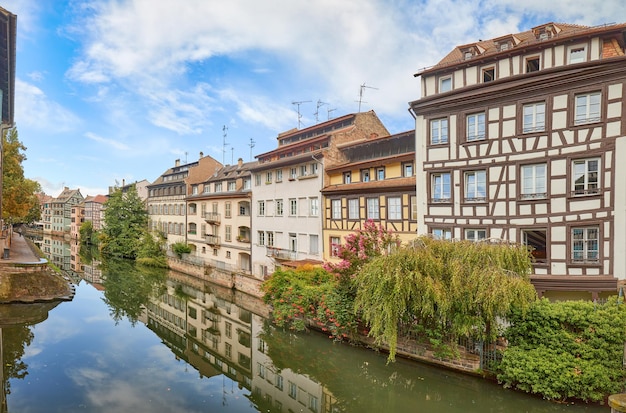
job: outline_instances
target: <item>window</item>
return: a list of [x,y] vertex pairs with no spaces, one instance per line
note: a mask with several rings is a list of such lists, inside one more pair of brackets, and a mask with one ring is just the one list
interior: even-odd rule
[[282,182],[282,169],[279,169],[275,171],[276,178],[276,182]]
[[[194,223],[190,223],[189,225],[188,234],[190,234],[195,235],[197,232],[197,225]],[[170,232],[172,232],[171,230]]]
[[225,228],[225,241],[227,242],[231,242],[232,240],[232,228],[230,225],[226,225]]
[[596,194],[599,190],[599,170],[600,158],[592,158],[573,161],[573,195],[579,195]]
[[481,202],[486,200],[486,171],[470,171],[465,173],[465,202]]
[[435,239],[449,240],[452,238],[451,229],[447,228],[434,228],[430,230],[432,235]]
[[226,251],[226,258],[229,259],[231,258],[231,251]]
[[220,181],[219,183],[215,183],[215,192],[221,192],[222,190],[222,184]]
[[291,199],[289,199],[290,206],[289,213],[290,216],[296,216],[297,214],[298,209],[297,208],[297,199],[293,198]]
[[310,216],[318,216],[319,214],[319,199],[316,197],[312,198],[311,197],[309,201],[310,207],[310,212],[309,210]]
[[345,184],[347,184],[351,183],[351,172],[344,172],[343,175],[343,183]]
[[318,410],[318,399],[317,397],[310,394],[309,395],[309,399],[308,408],[314,412],[317,412]]
[[290,398],[295,399],[297,398],[297,388],[296,384],[290,381],[288,383],[288,394]]
[[544,229],[523,229],[522,232],[522,243],[530,248],[531,253],[536,263],[547,263],[547,231]]
[[432,202],[450,202],[451,198],[451,185],[450,181],[451,177],[450,173],[436,173],[431,175],[432,185]]
[[580,63],[586,61],[586,51],[584,46],[576,46],[569,49],[569,63],[571,64]]
[[540,102],[538,103],[527,104],[523,106],[523,133],[526,133],[540,131],[545,131],[545,102]]
[[446,77],[444,78],[440,78],[439,81],[439,92],[446,92],[452,90],[452,78],[450,77]]
[[337,220],[342,218],[341,203],[341,199],[332,199],[331,202],[331,213],[332,219]]
[[339,237],[330,237],[330,248],[331,256],[333,257],[337,257],[339,253],[340,239]]
[[572,261],[584,263],[597,263],[599,259],[599,226],[591,226],[589,227],[578,227],[572,228]]
[[192,194],[194,195],[198,194],[198,185],[193,185],[192,188]]
[[261,175],[262,174],[258,173],[256,174],[255,175],[255,186],[260,186],[261,184]]
[[411,196],[410,199],[410,206],[411,220],[413,221],[417,221],[417,197],[415,196]]
[[264,216],[265,214],[265,201],[258,201],[258,216]]
[[267,237],[267,246],[274,246],[274,232],[269,231],[266,233]]
[[467,129],[466,140],[469,141],[481,140],[485,139],[485,113],[475,113],[467,116],[466,121],[467,125]]
[[318,255],[319,253],[319,236],[316,234],[310,234],[309,237],[309,254],[314,255]]
[[442,119],[434,119],[430,121],[430,142],[432,145],[443,144],[448,144],[448,121],[447,117]]
[[231,181],[227,183],[227,190],[230,192],[232,192],[236,190],[236,183],[235,181]]
[[250,190],[251,188],[251,180],[248,178],[244,178],[243,181],[243,189],[246,190]]
[[413,176],[414,170],[412,161],[408,163],[403,163],[402,165],[403,177],[409,177]]
[[231,202],[226,202],[225,205],[225,218],[231,218],[232,216],[232,207]]
[[291,167],[293,168],[290,168],[290,175],[289,179],[291,180],[295,180],[297,176],[297,169],[295,167]]
[[369,182],[370,180],[370,170],[368,169],[364,169],[360,171],[361,177],[361,182]]
[[521,199],[531,199],[546,198],[547,194],[546,184],[547,178],[547,164],[537,164],[535,165],[525,165],[521,167],[522,182],[521,195]]
[[348,199],[348,219],[355,220],[356,220],[360,219],[359,206],[359,199],[353,199],[355,198],[351,199]]
[[309,165],[311,166],[310,167],[311,175],[317,175],[318,173],[318,163],[313,163]]
[[380,218],[379,213],[379,199],[377,198],[368,198],[366,203],[367,207],[367,219],[370,219],[377,220]]
[[272,182],[273,173],[274,172],[270,171],[266,173],[266,176],[265,183],[268,184]]
[[525,72],[528,73],[539,71],[540,67],[540,58],[538,57],[530,57],[526,59]]
[[390,220],[402,220],[402,208],[401,197],[388,197],[387,200],[387,218]]
[[297,238],[296,234],[289,233],[289,247],[291,252],[296,252],[297,250]]
[[495,69],[494,67],[490,67],[488,68],[484,68],[482,71],[482,82],[484,83],[489,82],[495,80]]
[[466,229],[465,232],[465,239],[468,240],[476,242],[487,239],[486,238],[486,230],[484,229]]
[[307,165],[300,165],[300,176],[307,176],[308,174]]
[[380,181],[385,179],[385,169],[384,167],[380,167],[376,169],[376,179]]
[[282,376],[278,374],[275,377],[275,387],[281,390],[283,389],[283,385],[284,381]]
[[278,216],[282,216],[284,211],[284,206],[283,199],[277,199],[275,203],[275,209],[276,207],[275,215]]
[[575,96],[575,125],[597,122],[600,121],[600,110],[601,92],[594,92],[592,93],[580,94]]
[[258,231],[258,245],[260,246],[264,246],[265,244],[265,232],[263,231]]

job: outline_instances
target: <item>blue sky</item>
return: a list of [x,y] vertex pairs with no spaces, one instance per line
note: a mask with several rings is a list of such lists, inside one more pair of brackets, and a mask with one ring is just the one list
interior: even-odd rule
[[227,164],[275,149],[277,134],[298,126],[297,102],[311,101],[300,105],[301,127],[358,111],[360,86],[364,84],[361,111],[374,110],[392,134],[414,128],[407,103],[420,97],[419,81],[412,75],[420,69],[435,64],[455,46],[525,30],[550,21],[590,25],[626,22],[622,0],[551,0],[452,1],[448,0],[227,0],[0,0],[0,6],[18,15],[16,95],[16,123],[21,141],[26,145],[25,175],[40,182],[46,194],[57,196],[65,186],[81,189],[83,195],[105,194],[109,185],[145,179],[152,182],[176,160],[195,161],[201,152]]

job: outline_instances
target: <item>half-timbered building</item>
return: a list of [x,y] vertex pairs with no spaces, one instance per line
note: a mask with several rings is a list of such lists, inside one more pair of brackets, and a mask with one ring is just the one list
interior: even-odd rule
[[521,32],[457,47],[435,66],[416,73],[421,79],[421,98],[411,103],[416,122],[417,193],[428,194],[418,202],[418,232],[449,238],[477,240],[494,239],[524,243],[532,247],[535,260],[531,279],[539,293],[554,298],[600,298],[617,290],[617,281],[626,279],[626,67],[625,45],[626,23],[592,27],[555,23],[549,23]]
[[328,179],[327,184],[322,190],[324,202],[324,260],[333,260],[338,251],[338,246],[345,243],[344,238],[348,235],[362,229],[366,221],[372,221],[397,235],[405,243],[416,238],[417,230],[417,214],[416,183],[414,171],[415,161],[415,134],[413,130],[394,135],[370,138],[338,145],[338,163],[325,169]]

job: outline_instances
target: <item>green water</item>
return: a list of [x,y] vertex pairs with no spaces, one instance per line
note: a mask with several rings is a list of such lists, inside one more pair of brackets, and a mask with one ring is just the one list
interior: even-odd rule
[[17,324],[13,316],[11,324],[2,326],[3,402],[5,412],[318,412],[609,412],[606,406],[557,404],[505,389],[491,382],[416,363],[400,360],[387,366],[385,355],[335,342],[320,334],[295,334],[272,328],[264,318],[265,310],[259,301],[179,274],[137,270],[127,262],[109,264],[102,274],[92,269],[89,282],[79,281],[74,300],[46,308],[14,307],[18,313],[29,314],[29,319]]

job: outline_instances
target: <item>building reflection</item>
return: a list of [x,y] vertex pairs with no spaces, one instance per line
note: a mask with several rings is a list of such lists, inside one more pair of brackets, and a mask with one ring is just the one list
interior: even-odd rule
[[198,279],[170,272],[166,290],[163,294],[146,305],[145,314],[139,319],[151,329],[176,356],[195,368],[201,377],[227,377],[231,383],[236,382],[238,387],[249,391],[249,398],[259,411],[282,412],[305,411],[318,412],[333,412],[334,397],[318,382],[307,376],[290,370],[276,368],[268,354],[268,345],[262,337],[267,316],[265,303],[255,297],[239,297],[231,290],[207,284]]

